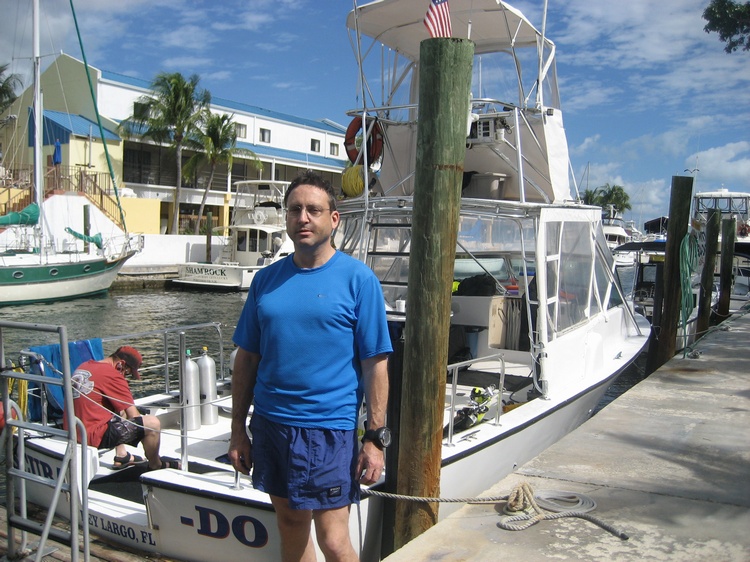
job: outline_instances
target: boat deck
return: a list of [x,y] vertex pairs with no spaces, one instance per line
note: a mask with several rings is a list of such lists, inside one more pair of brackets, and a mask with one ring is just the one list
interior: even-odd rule
[[646,560],[691,561],[697,560],[750,561],[750,484],[747,478],[750,416],[750,316],[746,307],[698,342],[694,359],[679,355],[599,412],[595,417],[482,494],[489,497],[507,496],[518,483],[529,483],[536,493],[557,490],[585,495],[597,503],[591,514],[630,536],[625,541],[580,518],[567,518],[540,522],[523,531],[508,531],[497,527],[505,502],[465,506],[387,558],[387,562],[422,560],[525,560],[558,559],[586,561],[617,560],[621,562]]

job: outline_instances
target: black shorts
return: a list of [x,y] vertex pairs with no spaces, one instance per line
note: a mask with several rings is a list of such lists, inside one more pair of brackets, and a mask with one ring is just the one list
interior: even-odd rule
[[145,430],[143,426],[143,418],[139,416],[131,420],[124,419],[118,416],[113,416],[109,422],[107,429],[99,445],[98,449],[109,449],[122,444],[137,446],[145,435]]

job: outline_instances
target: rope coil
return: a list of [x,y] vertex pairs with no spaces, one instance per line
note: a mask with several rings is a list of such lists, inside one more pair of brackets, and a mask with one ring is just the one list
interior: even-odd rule
[[[571,517],[583,519],[596,525],[613,535],[623,540],[629,540],[629,535],[587,512],[596,508],[596,502],[589,497],[575,493],[552,490],[543,491],[535,495],[531,486],[527,483],[522,483],[515,486],[507,496],[461,498],[417,497],[372,490],[362,490],[363,496],[372,496],[421,503],[460,503],[475,504],[496,503],[502,501],[508,502],[503,510],[507,516],[496,525],[502,529],[512,531],[525,530],[543,520],[553,520]],[[523,520],[523,524],[514,524]]]

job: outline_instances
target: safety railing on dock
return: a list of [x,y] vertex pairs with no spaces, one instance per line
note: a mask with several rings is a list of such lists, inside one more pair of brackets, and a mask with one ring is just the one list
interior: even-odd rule
[[[88,488],[80,483],[88,481],[86,457],[86,431],[74,415],[67,331],[65,327],[48,325],[0,321],[0,387],[5,420],[4,436],[6,449],[6,504],[8,528],[8,559],[18,558],[26,548],[26,533],[30,532],[40,537],[35,560],[39,562],[47,554],[46,543],[48,538],[69,545],[73,562],[77,562],[82,550],[85,562],[89,561]],[[58,334],[62,363],[62,378],[47,377],[33,373],[30,365],[26,368],[16,368],[6,361],[3,331],[9,329]],[[45,418],[39,423],[26,421],[18,404],[11,400],[9,389],[10,379],[37,383],[42,389],[47,385],[62,386],[68,430],[64,430],[48,425]],[[62,438],[67,442],[60,472],[55,478],[39,473],[26,463],[25,448],[26,431],[36,435]],[[28,517],[26,490],[27,481],[53,488],[52,498],[43,524]],[[69,502],[70,531],[58,529],[52,526],[59,502],[64,500],[66,494]],[[41,361],[41,357],[32,352],[23,352],[22,356],[32,363]],[[82,443],[79,450],[76,435],[76,427],[82,434]],[[16,543],[15,529],[22,532],[20,547]],[[83,545],[80,540],[79,527],[83,533]]]

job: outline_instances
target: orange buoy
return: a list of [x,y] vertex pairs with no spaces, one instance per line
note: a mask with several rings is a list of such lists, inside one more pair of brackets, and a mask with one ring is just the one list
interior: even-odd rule
[[[357,147],[356,140],[362,129],[362,118],[356,115],[349,125],[346,132],[344,147],[351,162],[355,165],[360,157],[360,151]],[[373,121],[370,134],[367,138],[367,156],[368,164],[372,164],[381,156],[383,147],[383,138],[381,129],[377,120],[368,120],[368,124]]]

